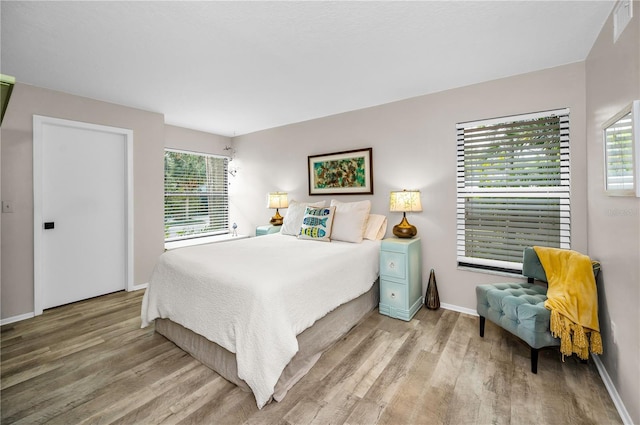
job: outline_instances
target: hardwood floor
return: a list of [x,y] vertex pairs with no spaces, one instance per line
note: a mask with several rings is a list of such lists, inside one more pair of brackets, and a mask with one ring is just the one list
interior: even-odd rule
[[314,368],[289,393],[283,401],[258,410],[252,395],[241,390],[192,358],[149,327],[141,330],[139,317],[142,291],[134,293],[121,292],[45,311],[42,316],[2,327],[1,350],[1,423],[29,424],[40,423],[65,424],[467,424],[614,424],[621,421],[593,363],[583,364],[570,357],[563,363],[557,350],[541,351],[537,376],[529,372],[529,349],[509,334],[488,322],[484,339],[478,337],[478,318],[446,310],[429,311],[423,308],[410,323],[381,316],[375,311],[324,354]]

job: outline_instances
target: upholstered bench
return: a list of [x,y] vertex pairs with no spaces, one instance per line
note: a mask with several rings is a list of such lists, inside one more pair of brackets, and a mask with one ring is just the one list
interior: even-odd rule
[[[531,348],[531,371],[537,374],[538,350],[545,347],[560,346],[560,339],[552,336],[550,329],[550,311],[545,308],[544,303],[547,298],[547,286],[534,283],[535,280],[547,283],[546,274],[533,248],[529,247],[523,251],[523,267],[522,274],[528,278],[528,282],[488,284],[476,286],[477,306],[477,311],[480,317],[480,336],[484,337],[485,320],[487,319],[515,335],[528,344]],[[594,274],[599,270],[599,264],[595,263],[594,268]]]

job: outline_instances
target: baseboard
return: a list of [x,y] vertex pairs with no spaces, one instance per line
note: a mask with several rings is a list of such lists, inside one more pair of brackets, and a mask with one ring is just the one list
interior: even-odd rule
[[141,284],[133,285],[132,289],[131,287],[131,292],[134,291],[145,289],[148,287],[148,283],[143,283]]
[[[0,326],[9,324],[28,319],[35,317],[35,313],[31,312],[3,319],[0,320]],[[131,291],[136,291],[145,289],[148,287],[148,283],[141,283],[143,284],[134,285],[131,289]]]
[[478,316],[477,311],[472,309],[444,303],[441,303],[441,308],[462,313],[467,314],[474,316]]
[[31,318],[35,317],[35,314],[32,312],[28,313],[22,314],[21,315],[15,316],[0,320],[0,325],[4,325],[13,323]]
[[592,355],[592,358],[596,367],[605,386],[617,410],[622,420],[625,425],[634,425],[633,421],[630,416],[613,383],[604,365],[600,359],[598,355]]

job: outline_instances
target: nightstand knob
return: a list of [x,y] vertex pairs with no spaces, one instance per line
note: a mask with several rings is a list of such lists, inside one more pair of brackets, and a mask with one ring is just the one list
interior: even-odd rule
[[391,293],[390,296],[391,298],[395,298],[396,296],[396,294],[395,293]]
[[395,263],[394,262],[390,262],[389,264],[389,268],[392,269],[396,268],[395,267]]

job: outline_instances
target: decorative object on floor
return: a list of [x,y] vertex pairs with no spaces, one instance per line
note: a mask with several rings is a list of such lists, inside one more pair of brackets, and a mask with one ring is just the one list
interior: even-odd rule
[[431,269],[427,288],[425,296],[425,305],[428,309],[435,310],[440,309],[440,302],[437,287],[434,269]]
[[309,195],[363,194],[373,194],[372,163],[372,148],[367,148],[336,153],[308,156]]
[[390,212],[403,212],[403,218],[401,222],[393,227],[393,233],[396,237],[403,238],[413,238],[417,233],[417,229],[406,220],[406,212],[422,212],[422,210],[419,190],[412,190],[410,191],[404,190],[402,191],[392,191],[390,194]]
[[283,217],[279,213],[279,208],[288,208],[288,197],[286,192],[269,192],[268,197],[267,207],[271,209],[276,208],[276,213],[270,221],[271,224],[278,226],[283,224]]

